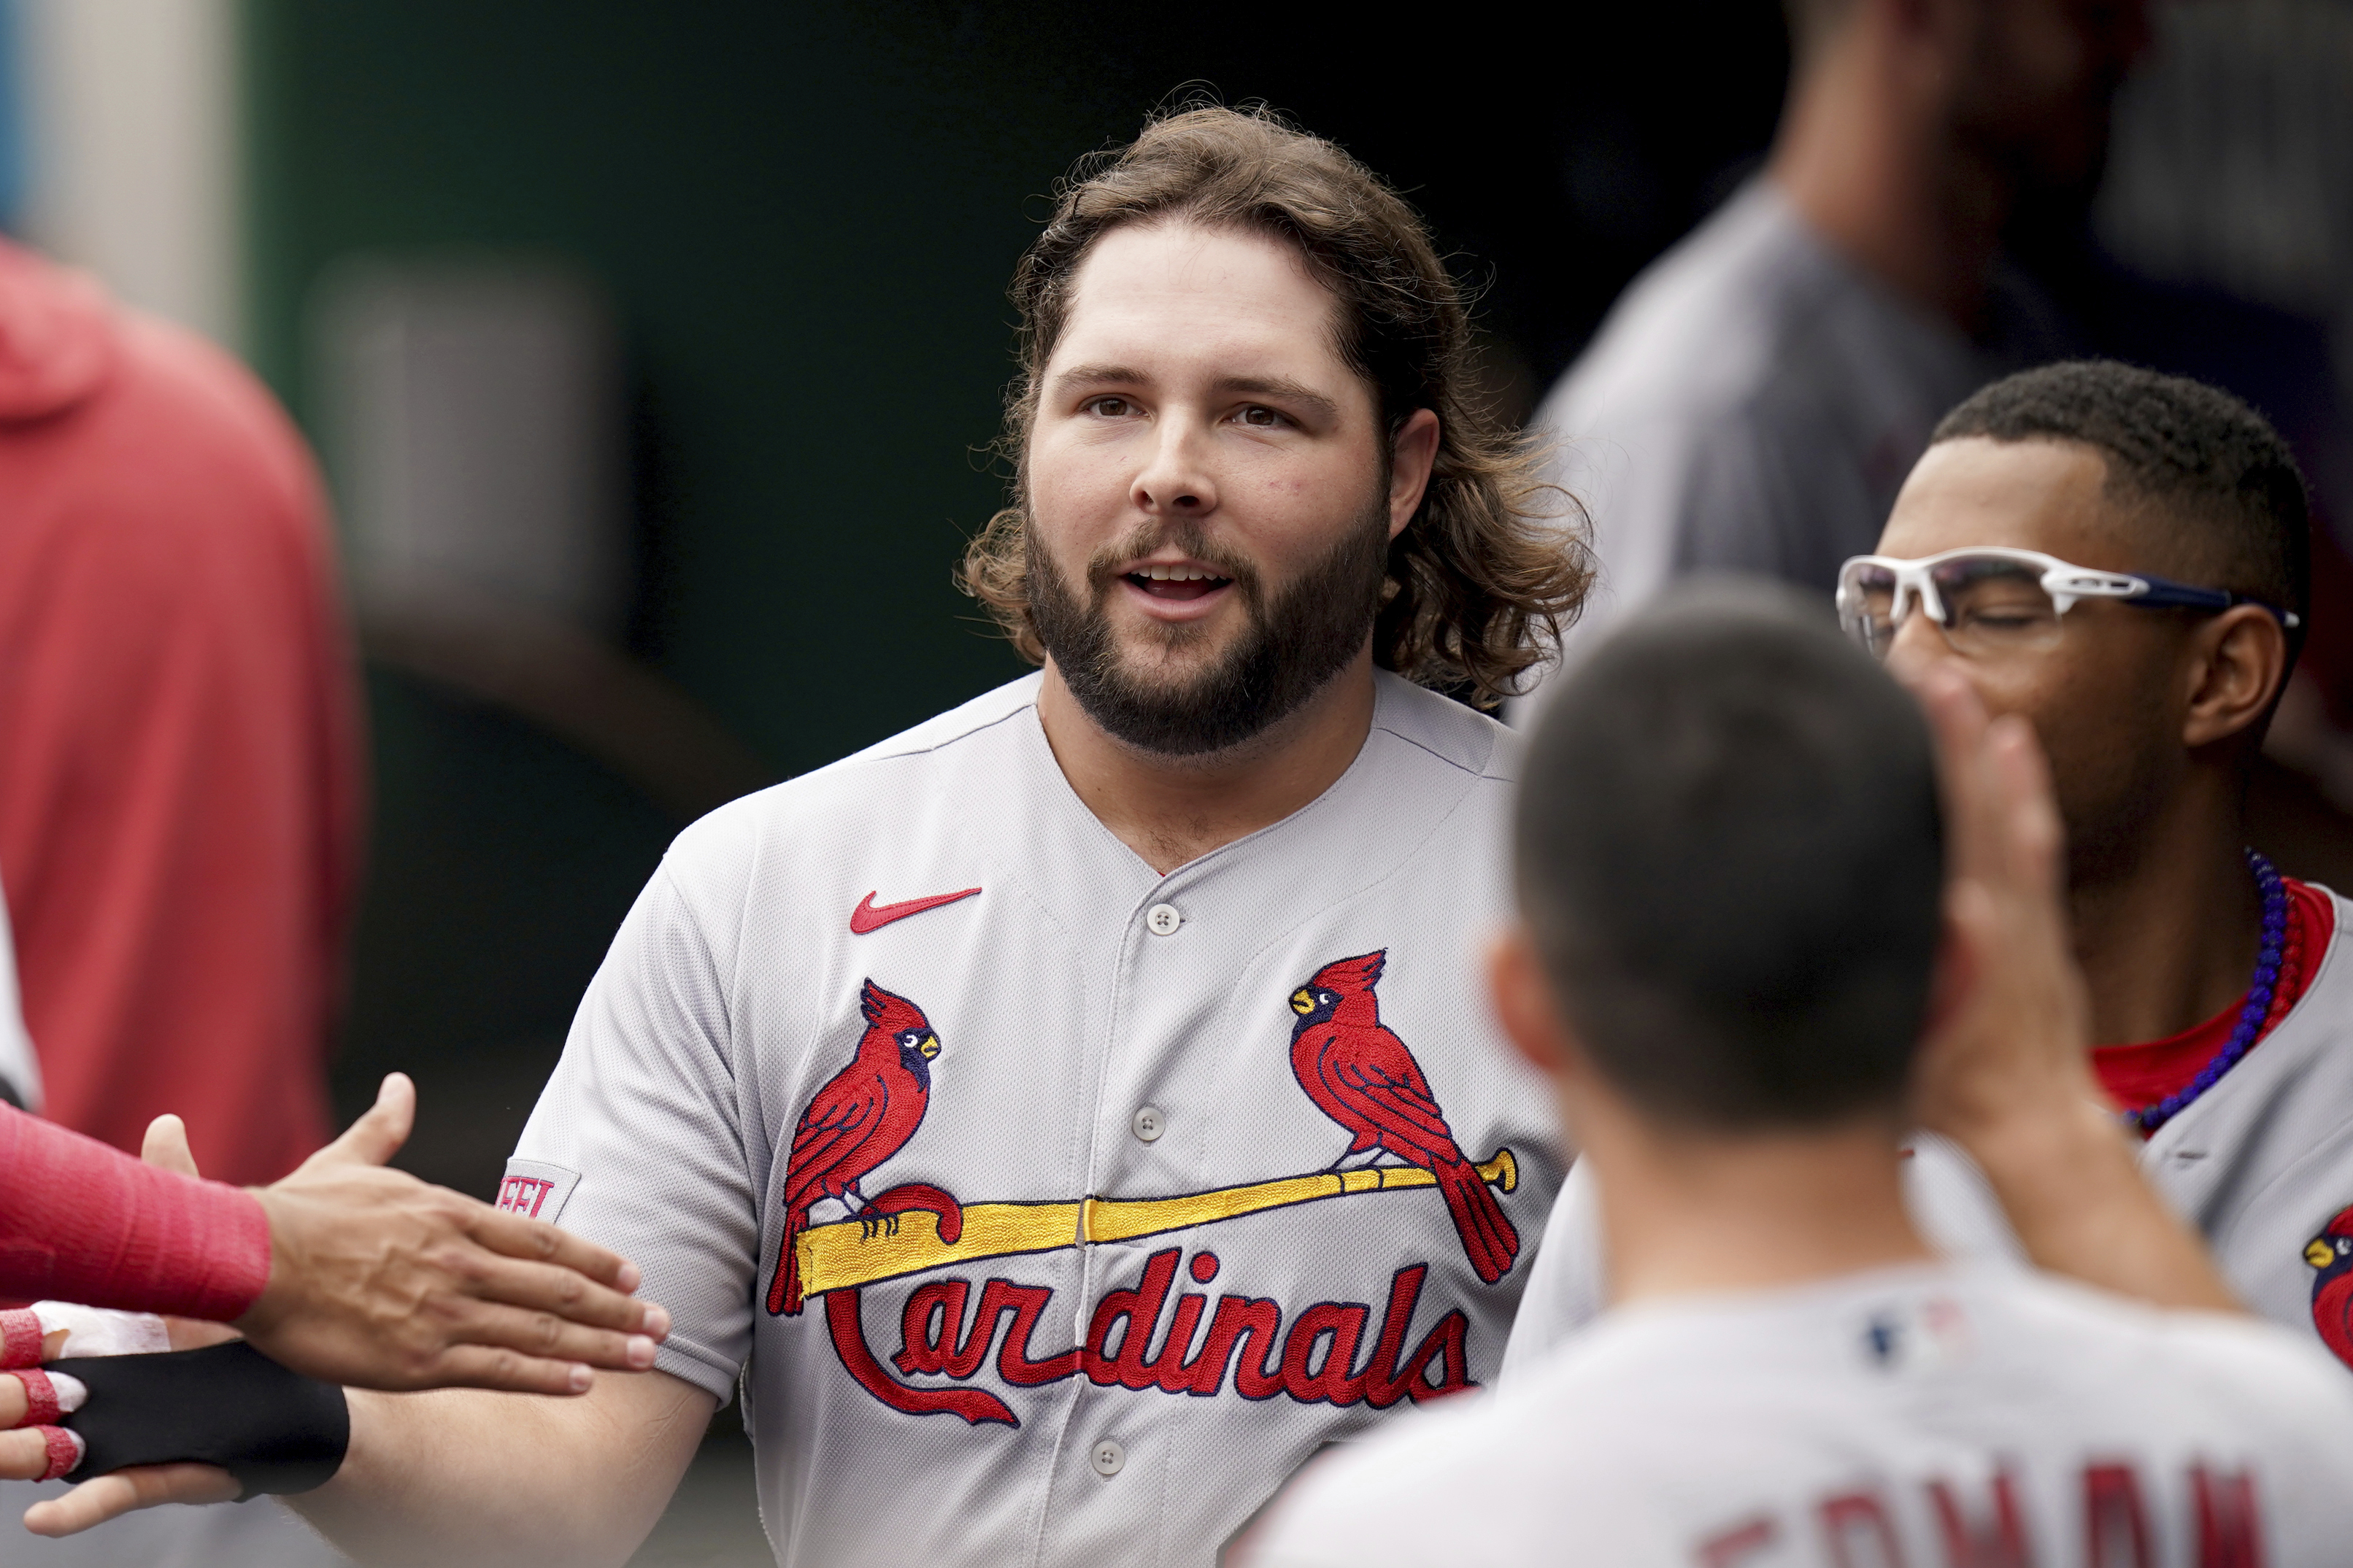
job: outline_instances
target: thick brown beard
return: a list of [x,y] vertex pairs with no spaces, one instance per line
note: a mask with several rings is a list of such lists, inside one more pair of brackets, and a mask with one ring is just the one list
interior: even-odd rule
[[[1215,549],[1198,524],[1181,521],[1146,525],[1088,563],[1089,601],[1082,604],[1030,531],[1027,565],[1029,607],[1037,634],[1083,710],[1108,734],[1140,750],[1169,756],[1201,756],[1241,745],[1296,710],[1340,672],[1364,647],[1379,607],[1388,542],[1388,512],[1385,495],[1319,561],[1270,602],[1252,563]],[[1157,680],[1128,668],[1112,633],[1106,602],[1117,581],[1116,565],[1149,553],[1165,542],[1231,580],[1249,619],[1227,652],[1190,679]],[[1157,635],[1163,648],[1174,652],[1208,635],[1196,624],[1163,627]]]

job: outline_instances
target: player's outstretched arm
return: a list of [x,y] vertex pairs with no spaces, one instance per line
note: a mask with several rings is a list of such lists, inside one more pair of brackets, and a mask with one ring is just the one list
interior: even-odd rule
[[561,1400],[457,1391],[402,1395],[352,1394],[350,1451],[336,1479],[317,1491],[288,1500],[341,1549],[367,1568],[587,1568],[626,1563],[650,1531],[692,1458],[717,1402],[685,1381],[658,1372],[605,1378],[584,1398]]
[[1948,950],[1937,1021],[1921,1055],[1919,1121],[1956,1140],[1981,1166],[2030,1257],[2040,1268],[2159,1305],[2242,1310],[2200,1240],[2145,1181],[2120,1121],[2105,1102],[2088,1065],[2088,1005],[2069,950],[2060,893],[2062,829],[2046,767],[2030,727],[2014,716],[1990,721],[1973,690],[1955,671],[1936,668],[1922,679],[1919,693],[1937,738],[1949,835]]
[[158,1118],[145,1165],[87,1137],[0,1105],[0,1187],[14,1202],[0,1226],[0,1294],[236,1322],[287,1365],[333,1381],[403,1389],[456,1384],[561,1394],[586,1387],[589,1367],[644,1368],[668,1323],[660,1309],[630,1300],[637,1272],[616,1254],[381,1167],[405,1139],[414,1116],[414,1088],[394,1074],[373,1109],[335,1143],[275,1186],[248,1192],[197,1179],[177,1118]]
[[[661,1308],[632,1300],[638,1271],[621,1257],[544,1223],[512,1215],[385,1166],[414,1124],[415,1089],[406,1075],[386,1077],[375,1105],[339,1138],[280,1182],[254,1191],[268,1219],[270,1250],[269,1282],[234,1325],[269,1356],[294,1370],[331,1382],[394,1390],[463,1386],[556,1394],[579,1394],[591,1386],[592,1368],[648,1369],[670,1321]],[[150,1132],[149,1159],[195,1174],[177,1118],[162,1118]]]

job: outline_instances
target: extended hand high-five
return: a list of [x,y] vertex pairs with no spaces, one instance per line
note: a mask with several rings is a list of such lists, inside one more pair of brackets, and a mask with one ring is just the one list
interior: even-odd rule
[[[269,1215],[273,1256],[269,1286],[235,1327],[274,1359],[309,1375],[343,1384],[395,1390],[464,1386],[551,1394],[582,1394],[592,1383],[591,1367],[643,1371],[670,1324],[663,1308],[632,1299],[640,1276],[629,1260],[555,1227],[428,1184],[385,1165],[410,1135],[417,1092],[405,1074],[385,1078],[376,1104],[339,1138],[279,1183],[255,1191]],[[146,1158],[195,1173],[176,1118],[167,1118],[164,1143],[151,1131]]]
[[[670,1323],[662,1308],[631,1299],[638,1270],[623,1258],[543,1223],[499,1210],[385,1166],[413,1127],[416,1090],[404,1074],[385,1079],[376,1104],[339,1138],[279,1183],[254,1191],[269,1219],[271,1256],[268,1287],[233,1327],[180,1319],[143,1321],[175,1351],[216,1345],[241,1335],[283,1366],[325,1383],[398,1390],[460,1386],[554,1394],[581,1394],[593,1384],[593,1367],[642,1371]],[[26,1526],[39,1535],[71,1535],[122,1513],[166,1502],[213,1503],[239,1496],[241,1481],[213,1464],[162,1463],[122,1467],[27,1510]],[[74,1472],[84,1439],[60,1434],[58,1384],[82,1396],[80,1384],[28,1371],[0,1375],[0,1478],[28,1479]],[[147,1164],[197,1174],[180,1119],[165,1115],[150,1126],[142,1154]],[[61,1330],[44,1336],[40,1361],[109,1352]]]

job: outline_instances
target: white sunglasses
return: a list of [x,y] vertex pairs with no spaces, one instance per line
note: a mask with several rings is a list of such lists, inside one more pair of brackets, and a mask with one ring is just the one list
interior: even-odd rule
[[2044,647],[2056,638],[2061,617],[2080,600],[2100,598],[2144,608],[2182,608],[2216,613],[2241,604],[2257,605],[2290,630],[2301,626],[2298,615],[2228,590],[2192,586],[2155,575],[2081,567],[2038,552],[2008,547],[1963,547],[1915,560],[1870,555],[1850,558],[1839,571],[1836,599],[1841,626],[1870,652],[1883,658],[1914,608],[1926,615],[1957,652],[1985,654]]

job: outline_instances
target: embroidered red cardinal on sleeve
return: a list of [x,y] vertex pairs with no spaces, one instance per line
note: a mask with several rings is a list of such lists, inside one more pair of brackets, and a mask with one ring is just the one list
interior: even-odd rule
[[787,1163],[785,1205],[786,1226],[767,1305],[770,1314],[797,1315],[803,1303],[795,1243],[816,1203],[831,1197],[854,1213],[872,1208],[857,1184],[902,1148],[918,1129],[927,1109],[931,1064],[942,1045],[921,1008],[905,998],[883,990],[868,978],[863,984],[860,1008],[867,1023],[853,1059],[813,1096],[797,1125]]
[[1290,1054],[1295,1077],[1310,1099],[1354,1138],[1334,1166],[1376,1148],[1432,1173],[1472,1265],[1482,1280],[1493,1284],[1513,1267],[1520,1239],[1500,1204],[1458,1146],[1422,1072],[1402,1039],[1380,1022],[1374,988],[1386,965],[1386,950],[1326,964],[1290,997],[1296,1015]]
[[2325,1344],[2341,1360],[2353,1366],[2353,1206],[2339,1211],[2306,1247],[2305,1258],[2316,1271],[2312,1283],[2311,1310],[2316,1329]]

